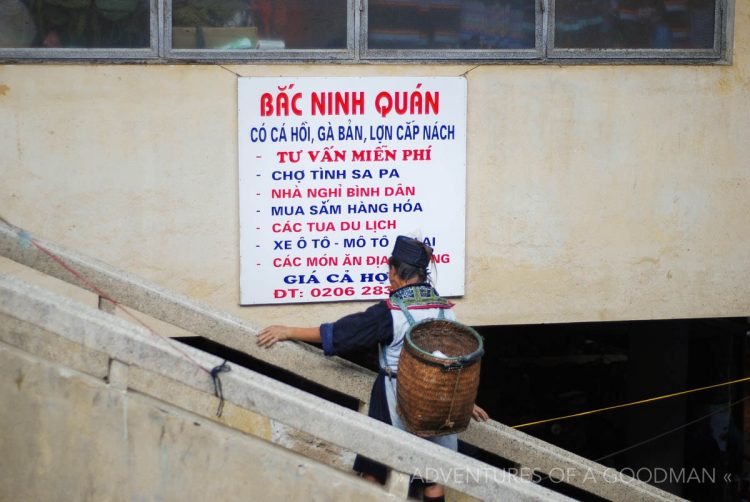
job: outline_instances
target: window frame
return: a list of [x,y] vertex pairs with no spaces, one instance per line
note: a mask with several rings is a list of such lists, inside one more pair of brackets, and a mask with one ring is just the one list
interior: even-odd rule
[[535,16],[535,48],[525,49],[368,49],[368,0],[347,0],[347,38],[346,49],[295,49],[250,51],[244,50],[172,49],[172,0],[149,0],[150,9],[149,34],[149,48],[0,48],[0,63],[23,62],[55,62],[76,61],[110,63],[122,62],[169,63],[225,63],[248,64],[322,64],[331,63],[354,64],[380,63],[403,64],[417,63],[454,64],[476,63],[481,64],[630,64],[645,63],[671,65],[694,64],[729,64],[734,30],[734,0],[716,0],[714,19],[714,46],[710,49],[568,49],[555,47],[555,0],[534,0]]
[[149,47],[141,48],[0,48],[0,62],[19,61],[35,62],[40,61],[60,61],[81,60],[102,61],[109,62],[153,59],[158,57],[160,50],[160,7],[163,2],[167,2],[171,0],[149,0]]
[[719,61],[725,58],[725,41],[729,27],[729,21],[726,15],[726,4],[731,0],[716,0],[714,16],[714,43],[712,49],[658,49],[654,48],[602,49],[587,48],[583,49],[558,48],[554,46],[555,31],[555,8],[556,0],[546,0],[549,4],[550,12],[547,21],[547,44],[546,51],[550,60],[584,60],[588,62],[629,61],[641,62],[645,61],[662,62],[666,64],[678,64],[690,61],[700,62],[707,61]]
[[544,57],[543,44],[543,35],[544,19],[543,5],[545,0],[534,0],[535,20],[535,47],[527,49],[368,49],[368,26],[369,0],[359,0],[364,7],[360,9],[361,24],[362,28],[359,32],[359,42],[361,59],[368,61],[420,62],[424,61],[437,62],[496,61],[500,62],[527,61],[538,61]]
[[245,63],[260,62],[286,62],[312,59],[317,63],[340,62],[351,62],[355,56],[354,24],[356,15],[355,10],[355,0],[346,0],[347,8],[347,47],[342,49],[294,49],[250,51],[246,50],[187,49],[172,49],[172,0],[162,0],[164,4],[165,17],[163,25],[164,47],[163,56],[169,60],[178,61],[182,60],[204,62],[219,62],[228,61]]

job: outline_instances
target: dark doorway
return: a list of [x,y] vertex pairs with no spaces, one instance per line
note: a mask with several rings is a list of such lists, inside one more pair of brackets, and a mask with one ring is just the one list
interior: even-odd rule
[[[482,370],[478,401],[495,419],[508,425],[516,425],[638,401],[742,378],[747,375],[745,341],[750,326],[745,318],[678,320],[483,327],[475,328],[484,336],[486,349]],[[749,400],[743,400],[750,385],[740,383],[579,417],[556,420],[520,429],[527,433],[691,500],[742,500],[743,494],[744,410]]]

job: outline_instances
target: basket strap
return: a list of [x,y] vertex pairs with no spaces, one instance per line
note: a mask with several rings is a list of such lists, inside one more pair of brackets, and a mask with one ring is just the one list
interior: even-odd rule
[[397,377],[397,373],[392,371],[387,363],[384,352],[382,344],[378,343],[379,367],[379,372],[386,376],[390,379]]
[[[395,297],[393,299],[393,303],[397,305],[401,311],[405,316],[410,326],[414,326],[415,322],[413,317],[406,307],[402,299]],[[391,372],[386,360],[382,344],[378,344],[380,368],[389,378],[393,378]]]
[[415,324],[415,320],[405,305],[402,299],[395,296],[392,300],[399,308],[405,316],[410,326],[412,326]]
[[[415,324],[415,320],[404,303],[402,299],[394,296],[391,300],[402,312],[406,317],[408,321],[410,326],[412,326]],[[445,320],[445,309],[440,307],[438,314],[437,319],[441,320]]]
[[455,421],[451,420],[455,403],[458,388],[462,370],[463,370],[463,366],[461,366],[456,373],[456,378],[453,391],[449,410],[448,415],[443,426],[449,428],[453,428]]

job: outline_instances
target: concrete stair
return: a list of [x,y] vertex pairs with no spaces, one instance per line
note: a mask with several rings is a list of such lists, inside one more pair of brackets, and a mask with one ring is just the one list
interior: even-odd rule
[[[455,493],[483,500],[553,500],[566,498],[561,494],[458,453],[450,452],[349,410],[241,367],[221,375],[227,404],[224,419],[213,417],[217,401],[210,376],[195,363],[211,368],[222,362],[216,357],[188,347],[176,348],[148,331],[107,313],[78,305],[69,300],[6,277],[2,278],[1,348],[14,358],[46,367],[42,372],[78,371],[99,382],[105,394],[118,391],[150,411],[162,405],[186,424],[207,423],[204,429],[223,437],[239,434],[260,449],[286,447],[279,457],[280,467],[291,458],[302,458],[319,473],[351,481],[352,490],[404,498],[409,475],[416,472],[436,476]],[[81,286],[80,281],[40,249],[48,250],[117,302],[155,318],[240,351],[357,399],[364,410],[374,374],[341,358],[325,358],[318,349],[302,344],[280,344],[270,350],[258,349],[254,341],[257,328],[240,319],[85,256],[34,237],[39,246],[29,246],[18,236],[18,230],[0,223],[0,255],[54,277]],[[680,500],[677,497],[496,422],[474,423],[461,437],[462,441],[511,461],[519,474],[551,476],[554,487],[612,500]],[[347,473],[354,453],[364,454],[388,465],[393,471],[385,488],[367,484]],[[101,307],[111,311],[110,303],[102,299]],[[126,426],[120,432],[129,438],[131,432]],[[52,389],[44,399],[55,401]],[[44,400],[39,398],[35,405],[42,410]],[[128,476],[136,475],[137,470],[129,469]],[[281,469],[272,469],[285,479]],[[97,357],[81,356],[89,351]]]

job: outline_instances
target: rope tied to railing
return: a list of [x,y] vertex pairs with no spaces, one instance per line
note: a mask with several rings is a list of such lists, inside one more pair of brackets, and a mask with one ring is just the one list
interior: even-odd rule
[[219,401],[216,417],[221,417],[223,412],[224,404],[223,390],[219,376],[220,372],[227,372],[231,370],[226,360],[221,364],[209,370],[197,361],[185,351],[181,349],[177,343],[170,338],[159,333],[97,286],[54,253],[42,245],[27,231],[11,223],[0,214],[0,221],[10,228],[14,230],[18,238],[21,248],[25,250],[34,247],[78,279],[83,286],[109,302],[143,327],[153,336],[164,340],[174,349],[198,368],[211,376],[214,387],[214,392]]
[[224,399],[222,382],[221,382],[219,374],[223,372],[228,372],[232,369],[228,366],[226,358],[223,363],[214,367],[210,372],[213,381],[215,394],[216,397],[219,398],[219,404],[217,410],[216,416],[221,417],[222,415],[225,401]]

